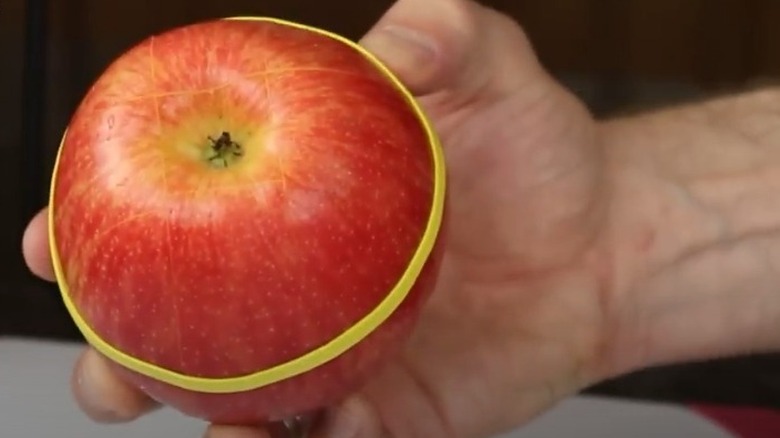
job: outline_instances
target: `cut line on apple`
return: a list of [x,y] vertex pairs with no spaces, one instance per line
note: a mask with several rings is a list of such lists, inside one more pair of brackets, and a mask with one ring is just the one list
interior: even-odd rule
[[52,175],[49,208],[49,240],[55,275],[67,310],[88,343],[110,360],[119,373],[151,396],[187,414],[222,423],[246,424],[286,419],[336,402],[358,387],[401,349],[435,284],[441,260],[446,176],[443,152],[437,135],[416,99],[382,62],[356,43],[326,30],[271,17],[233,17],[180,27],[144,40],[114,61],[89,89],[63,134]]

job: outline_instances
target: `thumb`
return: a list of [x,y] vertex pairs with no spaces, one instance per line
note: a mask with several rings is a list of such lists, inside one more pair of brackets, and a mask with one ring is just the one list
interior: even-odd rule
[[541,67],[527,38],[520,27],[507,16],[470,0],[398,0],[363,38],[360,43],[381,60],[417,95],[425,95],[447,90],[456,91],[461,98],[489,91],[496,94],[517,89],[523,85],[540,81],[551,82]]
[[397,0],[362,40],[362,45],[381,60],[421,99],[441,135],[447,159],[450,193],[458,193],[449,201],[451,247],[466,248],[479,259],[492,260],[502,257],[528,269],[557,265],[570,259],[589,243],[601,225],[605,202],[601,152],[596,142],[596,126],[587,106],[543,69],[522,27],[506,15],[470,0]]
[[361,395],[356,395],[347,399],[339,406],[328,412],[321,427],[313,433],[312,438],[390,438],[390,433],[384,428],[379,415],[375,408]]

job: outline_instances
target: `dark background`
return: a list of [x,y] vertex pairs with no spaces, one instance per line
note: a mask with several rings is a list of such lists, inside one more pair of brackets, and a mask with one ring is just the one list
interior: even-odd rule
[[[0,0],[0,206],[0,328],[0,334],[56,338],[80,343],[81,339],[60,303],[56,288],[32,277],[24,267],[20,249],[22,230],[31,216],[44,205],[54,153],[72,110],[93,80],[112,59],[150,33],[197,20],[230,15],[270,15],[324,27],[355,39],[362,35],[392,2],[385,0],[143,0],[116,2],[101,0]],[[544,64],[584,99],[600,117],[630,107],[663,104],[745,86],[749,82],[771,80],[780,74],[780,52],[774,45],[780,38],[780,0],[496,0],[484,2],[509,13],[525,26]],[[654,369],[602,384],[591,391],[625,396],[680,401],[715,401],[780,407],[780,357],[760,356]]]

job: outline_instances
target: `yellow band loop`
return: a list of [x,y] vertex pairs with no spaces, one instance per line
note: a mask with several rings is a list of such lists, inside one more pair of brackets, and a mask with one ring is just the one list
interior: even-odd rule
[[446,178],[443,152],[439,141],[428,119],[410,92],[388,68],[369,52],[356,43],[331,32],[279,19],[264,17],[234,17],[225,19],[266,21],[315,32],[337,40],[355,49],[376,65],[397,87],[404,95],[424,126],[433,155],[434,171],[434,190],[431,210],[425,230],[419,245],[405,271],[388,295],[369,313],[355,324],[333,339],[318,348],[290,361],[251,374],[225,378],[208,378],[189,376],[143,361],[115,348],[96,334],[79,313],[71,299],[56,246],[56,237],[54,231],[54,195],[57,171],[67,129],[64,133],[56,159],[51,186],[49,205],[49,229],[50,249],[55,275],[67,310],[87,341],[97,350],[115,362],[135,372],[184,389],[210,393],[231,393],[255,389],[296,376],[316,368],[342,354],[365,338],[385,321],[403,301],[415,283],[433,248],[440,230],[444,207]]

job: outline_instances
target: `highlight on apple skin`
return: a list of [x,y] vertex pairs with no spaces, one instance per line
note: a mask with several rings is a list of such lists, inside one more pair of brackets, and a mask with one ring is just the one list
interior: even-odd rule
[[356,44],[326,31],[277,19],[248,17],[197,22],[149,37],[119,56],[96,80],[75,111],[62,140],[52,178],[49,215],[51,251],[63,300],[85,339],[107,358],[121,375],[154,398],[189,415],[225,424],[245,424],[279,420],[332,405],[364,384],[403,348],[437,279],[443,250],[446,178],[441,146],[417,102],[390,71]]

